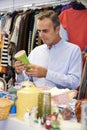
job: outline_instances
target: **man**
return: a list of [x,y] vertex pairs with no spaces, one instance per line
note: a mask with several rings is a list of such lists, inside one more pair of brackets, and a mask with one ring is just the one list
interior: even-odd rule
[[29,56],[28,57],[31,64],[26,67],[24,64],[19,61],[16,61],[15,64],[15,68],[18,75],[17,76],[17,81],[21,81],[25,79],[27,79],[26,77],[34,82],[34,84],[38,87],[42,87],[47,86],[61,88],[78,89],[76,88],[80,85],[81,77],[82,64],[81,53],[80,49],[78,46],[68,42],[62,40],[59,34],[60,24],[57,14],[54,11],[50,10],[48,11],[44,11],[39,14],[37,22],[37,26],[39,35],[42,40],[44,44],[39,46],[32,50]]

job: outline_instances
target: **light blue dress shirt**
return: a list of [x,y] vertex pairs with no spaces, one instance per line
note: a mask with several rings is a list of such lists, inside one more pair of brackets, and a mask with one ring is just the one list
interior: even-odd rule
[[[82,64],[81,50],[80,49],[77,45],[73,44],[63,40],[61,40],[55,45],[53,45],[51,49],[45,44],[39,46],[32,50],[32,51],[28,57],[30,62],[33,64],[39,65],[44,67],[47,68],[47,73],[46,78],[40,78],[32,77],[33,82],[38,87],[42,87],[46,86],[62,88],[77,89],[77,88],[80,84],[81,80]],[[27,77],[23,72],[23,74],[17,76],[17,81],[21,81],[27,78]],[[32,78],[31,77],[28,77],[28,78]]]

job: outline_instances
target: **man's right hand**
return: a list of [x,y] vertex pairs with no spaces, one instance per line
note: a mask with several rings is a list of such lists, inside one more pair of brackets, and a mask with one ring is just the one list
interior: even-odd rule
[[24,69],[25,71],[26,65],[20,61],[16,61],[15,64],[15,70],[17,74],[21,74],[23,71]]

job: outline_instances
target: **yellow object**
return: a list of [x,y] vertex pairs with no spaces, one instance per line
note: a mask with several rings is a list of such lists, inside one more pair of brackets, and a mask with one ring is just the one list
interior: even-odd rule
[[40,91],[37,87],[35,87],[33,83],[31,84],[28,85],[30,86],[25,87],[20,90],[17,91],[17,94],[18,98],[16,102],[17,112],[16,116],[17,114],[17,118],[21,119],[19,120],[24,120],[24,117],[27,111],[31,111],[31,109],[37,106],[38,106],[38,95]]
[[75,94],[74,90],[73,92],[72,90],[69,94],[69,98],[70,100],[73,99],[73,98]]

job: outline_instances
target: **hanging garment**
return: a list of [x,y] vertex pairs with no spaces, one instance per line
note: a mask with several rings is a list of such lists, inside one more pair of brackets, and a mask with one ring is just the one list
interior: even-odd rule
[[62,12],[59,16],[60,21],[65,30],[67,31],[68,35],[68,40],[73,43],[78,45],[81,49],[83,52],[83,50],[87,44],[87,9],[81,10],[76,10],[72,8],[71,8],[69,9],[68,9]]
[[1,61],[1,66],[7,67],[8,63],[8,35],[5,34],[4,39],[4,43],[2,48]]

